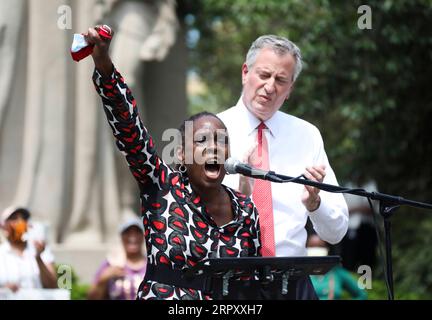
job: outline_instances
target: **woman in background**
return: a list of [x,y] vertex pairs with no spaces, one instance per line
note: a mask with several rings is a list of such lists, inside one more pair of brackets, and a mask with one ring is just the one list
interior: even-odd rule
[[136,299],[136,294],[139,286],[145,274],[147,260],[143,252],[144,232],[141,220],[136,217],[131,217],[122,224],[119,229],[122,245],[121,251],[115,252],[107,257],[100,267],[97,272],[92,286],[88,294],[88,299],[93,300],[107,299],[112,300],[132,300]]

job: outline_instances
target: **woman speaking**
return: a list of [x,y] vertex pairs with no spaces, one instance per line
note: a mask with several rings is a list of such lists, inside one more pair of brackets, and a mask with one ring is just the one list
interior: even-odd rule
[[[204,279],[198,277],[192,281],[186,281],[182,276],[184,270],[207,258],[256,256],[260,254],[259,230],[257,211],[249,198],[221,184],[226,173],[223,164],[228,157],[229,145],[226,127],[216,115],[206,112],[197,114],[184,121],[181,127],[182,143],[177,153],[179,164],[175,169],[170,167],[158,156],[152,139],[140,118],[137,106],[131,92],[119,72],[115,69],[108,52],[111,38],[113,34],[110,28],[103,28],[110,33],[110,37],[100,37],[99,27],[89,29],[84,38],[93,48],[92,56],[95,66],[93,78],[96,89],[102,100],[103,107],[116,141],[118,149],[124,154],[130,169],[140,188],[141,209],[148,256],[147,271],[138,291],[137,299],[212,299],[204,290]],[[193,124],[193,137],[185,134],[187,124]]]

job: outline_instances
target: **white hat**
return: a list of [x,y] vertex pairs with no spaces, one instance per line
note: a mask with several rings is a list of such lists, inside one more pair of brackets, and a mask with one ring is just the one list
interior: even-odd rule
[[118,230],[120,234],[121,234],[131,227],[134,226],[138,227],[142,232],[144,232],[144,228],[143,225],[142,220],[135,216],[130,216],[132,217],[129,217],[120,225]]
[[30,213],[29,210],[23,207],[15,206],[10,206],[3,210],[3,211],[0,217],[0,225],[4,225],[4,224],[8,218],[10,218],[12,215],[13,214],[19,211],[23,213],[25,219],[27,219],[30,217]]

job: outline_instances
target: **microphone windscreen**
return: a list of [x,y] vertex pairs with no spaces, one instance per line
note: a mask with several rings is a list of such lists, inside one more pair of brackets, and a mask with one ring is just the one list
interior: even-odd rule
[[224,167],[227,173],[232,174],[238,173],[236,171],[236,167],[239,163],[240,165],[240,161],[234,158],[231,157],[227,159],[224,164]]

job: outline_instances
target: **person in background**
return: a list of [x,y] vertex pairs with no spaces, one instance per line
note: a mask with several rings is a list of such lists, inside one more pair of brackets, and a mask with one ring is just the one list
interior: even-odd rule
[[8,207],[2,213],[0,219],[0,224],[4,234],[6,241],[0,245],[0,288],[7,288],[15,292],[21,289],[57,288],[57,278],[54,265],[54,257],[51,251],[46,247],[45,240],[41,238],[37,239],[30,237],[32,225],[29,220],[31,215],[28,209],[20,207]]
[[[231,142],[230,146],[231,156],[248,163],[257,168],[291,176],[298,176],[302,174],[309,180],[337,185],[337,180],[326,154],[322,137],[318,128],[304,120],[280,111],[283,103],[289,99],[302,68],[301,50],[291,41],[283,37],[272,35],[265,35],[258,38],[252,43],[241,69],[242,81],[242,94],[236,105],[218,114],[227,127]],[[261,229],[262,255],[279,257],[302,256],[306,255],[306,247],[307,233],[305,227],[308,217],[311,221],[315,232],[323,239],[332,244],[338,243],[346,233],[348,225],[348,211],[343,195],[326,192],[320,192],[318,188],[292,183],[271,183],[267,181],[250,179],[248,184],[237,175],[230,175],[225,178],[224,183],[233,188],[237,188],[246,195],[252,194],[252,198],[258,209]],[[298,282],[297,299],[316,299],[309,277],[305,277]]]
[[[341,266],[336,266],[323,275],[310,276],[317,295],[320,300],[341,300],[344,291],[346,291],[351,299],[359,300],[363,300],[367,299],[367,294],[365,290],[360,288],[356,280],[350,272]],[[308,252],[308,256],[327,256],[329,251],[329,247],[327,243],[321,239],[318,235],[312,234],[308,239],[307,246]]]
[[91,288],[88,294],[88,299],[95,300],[109,299],[110,300],[132,300],[136,299],[138,288],[145,274],[147,260],[143,249],[144,237],[144,229],[142,223],[138,217],[130,217],[121,225],[119,229],[122,245],[122,250],[119,252],[115,252],[107,257],[98,270]]

